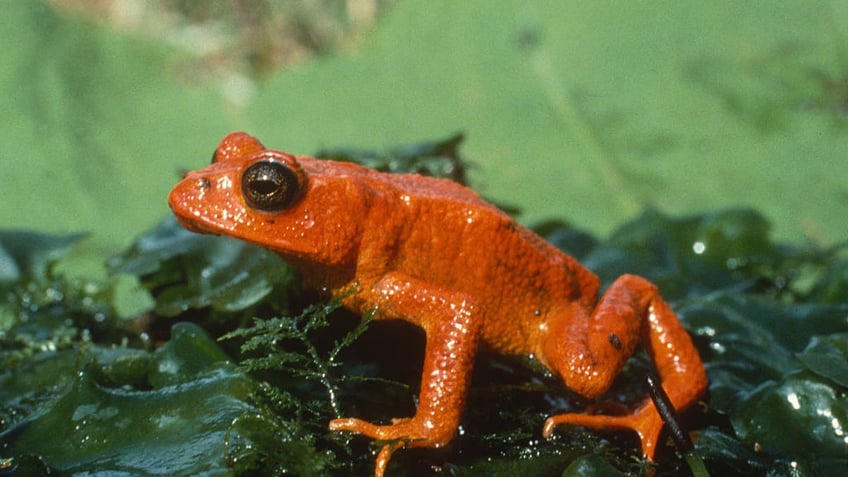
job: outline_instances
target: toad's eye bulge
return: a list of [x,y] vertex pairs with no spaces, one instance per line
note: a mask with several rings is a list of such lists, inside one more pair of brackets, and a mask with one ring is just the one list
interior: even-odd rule
[[[191,175],[172,192],[170,203],[181,224],[193,230],[224,234],[268,247],[298,269],[305,284],[340,297],[345,307],[358,314],[376,310],[375,319],[404,319],[422,328],[427,336],[417,413],[382,426],[351,417],[331,420],[330,429],[357,432],[378,440],[401,442],[384,445],[378,456],[374,475],[382,475],[394,451],[404,447],[440,447],[451,441],[458,428],[479,343],[501,353],[534,355],[581,396],[598,397],[606,391],[641,341],[651,358],[674,408],[683,410],[696,402],[707,388],[706,372],[688,334],[654,285],[639,276],[622,275],[599,297],[600,279],[586,268],[465,187],[450,181],[409,174],[380,173],[354,164],[320,160],[267,149],[253,137],[243,133],[228,134],[216,151],[214,164]],[[571,413],[548,417],[542,429],[546,437],[562,424],[635,431],[640,436],[642,455],[652,460],[663,423],[651,400],[644,400],[629,414],[614,416]],[[204,178],[221,185],[212,193],[196,185]]]
[[248,206],[254,209],[265,212],[279,212],[289,207],[300,194],[301,185],[295,172],[286,165],[272,160],[263,160],[253,164],[246,169],[242,176],[241,186],[243,196]]

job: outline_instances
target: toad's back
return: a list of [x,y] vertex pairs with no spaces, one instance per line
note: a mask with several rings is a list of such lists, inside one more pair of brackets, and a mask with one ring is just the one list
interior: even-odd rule
[[[364,169],[359,187],[371,188],[373,198],[358,256],[356,279],[359,285],[366,287],[379,281],[386,273],[399,272],[431,285],[464,293],[477,302],[484,320],[482,335],[483,342],[499,352],[521,354],[533,351],[527,347],[546,316],[574,305],[592,308],[599,286],[598,278],[572,258],[554,247],[467,188],[448,180],[411,175],[385,175]],[[362,308],[372,303],[362,303]]]

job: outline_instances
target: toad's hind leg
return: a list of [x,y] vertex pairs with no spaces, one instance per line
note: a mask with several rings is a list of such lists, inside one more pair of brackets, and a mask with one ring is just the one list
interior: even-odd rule
[[[703,365],[689,336],[670,307],[659,295],[655,285],[640,277],[632,275],[623,275],[612,284],[590,314],[579,310],[567,316],[556,317],[548,321],[548,333],[543,344],[543,352],[546,363],[561,376],[569,388],[586,397],[596,397],[607,390],[641,339],[649,356],[655,364],[664,388],[675,408],[679,410],[689,407],[706,391],[707,379]],[[549,437],[556,426],[561,424],[578,425],[598,429],[631,429],[640,436],[643,455],[652,461],[663,422],[653,404],[647,399],[629,415],[562,414],[547,418],[542,435]]]

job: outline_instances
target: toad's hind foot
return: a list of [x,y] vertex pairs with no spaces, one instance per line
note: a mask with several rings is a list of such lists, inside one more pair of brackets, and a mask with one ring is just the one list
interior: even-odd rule
[[641,441],[642,455],[651,462],[655,453],[660,433],[663,426],[663,422],[653,405],[649,403],[642,406],[632,414],[624,415],[601,415],[570,413],[551,416],[545,422],[542,433],[545,438],[551,437],[556,427],[563,424],[586,427],[599,430],[631,430],[637,433]]

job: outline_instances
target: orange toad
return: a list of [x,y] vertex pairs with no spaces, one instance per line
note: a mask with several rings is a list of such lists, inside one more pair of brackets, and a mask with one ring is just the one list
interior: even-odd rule
[[[636,275],[622,275],[598,299],[599,279],[575,260],[519,224],[467,188],[451,181],[408,174],[384,174],[353,164],[314,159],[268,149],[248,134],[234,133],[226,136],[215,152],[212,166],[189,174],[172,191],[168,200],[180,224],[193,231],[231,236],[275,251],[300,272],[305,284],[344,297],[344,306],[358,313],[376,309],[375,319],[403,319],[421,327],[426,333],[425,357],[417,413],[412,417],[393,420],[392,424],[378,425],[354,418],[332,419],[331,430],[357,432],[378,440],[401,440],[409,447],[440,447],[450,442],[457,430],[478,345],[501,353],[532,355],[562,379],[569,388],[586,397],[596,397],[607,390],[641,340],[658,371],[663,386],[677,410],[691,406],[707,390],[707,376],[696,349],[679,320],[653,284]],[[579,425],[602,429],[631,429],[640,435],[644,457],[652,459],[663,422],[648,399],[628,415],[561,414],[547,418],[542,432],[547,438],[558,424]],[[374,474],[381,477],[395,448],[386,444],[379,453]],[[355,286],[356,294],[343,295]]]

